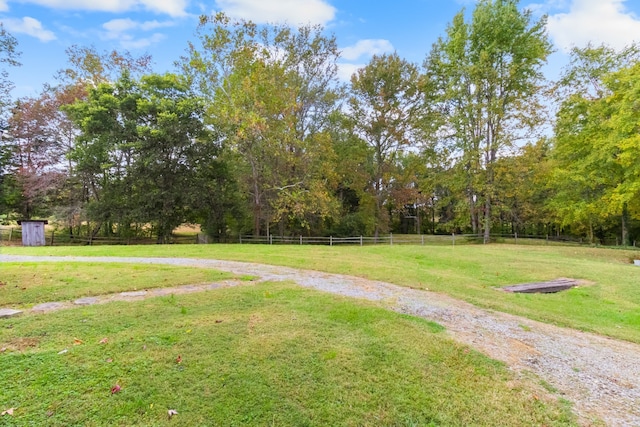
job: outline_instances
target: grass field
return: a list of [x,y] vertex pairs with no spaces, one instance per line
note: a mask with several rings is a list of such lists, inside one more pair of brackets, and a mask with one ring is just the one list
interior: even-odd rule
[[[433,426],[574,425],[568,403],[548,397],[532,379],[518,379],[502,365],[448,339],[437,324],[381,309],[373,304],[327,295],[286,283],[264,283],[187,295],[174,295],[133,302],[117,302],[98,306],[82,307],[41,315],[30,314],[0,321],[0,370],[2,377],[0,412],[13,407],[13,415],[0,416],[0,425],[95,426],[139,425],[208,426]],[[47,271],[52,280],[67,275],[67,270]],[[137,273],[134,267],[114,266],[122,274]],[[108,283],[113,275],[99,277],[99,283]],[[175,410],[178,414],[169,419],[168,410]]]
[[205,269],[180,267],[120,264],[92,263],[87,264],[73,263],[40,264],[35,263],[4,263],[0,275],[0,307],[27,308],[38,303],[71,300],[83,297],[127,291],[135,291],[147,289],[213,282],[232,278],[231,274]]
[[[634,342],[640,341],[640,268],[631,264],[632,259],[640,257],[640,252],[618,250],[574,247],[498,245],[472,245],[452,247],[432,246],[374,246],[352,247],[242,245],[163,245],[159,246],[127,246],[22,248],[18,247],[4,248],[4,253],[44,255],[102,255],[215,258],[259,262],[354,275],[447,294],[483,307],[515,314],[550,323],[598,333]],[[520,283],[553,279],[567,277],[585,280],[591,284],[556,294],[511,294],[495,291],[496,287]]]

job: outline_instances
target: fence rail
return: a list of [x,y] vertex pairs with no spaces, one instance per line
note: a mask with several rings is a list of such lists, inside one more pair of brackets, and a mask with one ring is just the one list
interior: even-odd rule
[[[432,245],[450,246],[476,244],[483,243],[483,237],[473,234],[457,234],[453,233],[446,235],[395,235],[391,234],[377,237],[365,236],[338,237],[330,236],[281,236],[273,235],[263,236],[241,235],[235,239],[227,239],[228,243],[252,244],[291,245],[323,245],[328,246],[351,245]],[[115,237],[95,237],[70,235],[56,230],[46,232],[46,245],[51,246],[76,245],[147,245],[159,243],[155,237],[133,237],[129,238]],[[559,245],[594,246],[586,240],[570,236],[548,236],[522,235],[515,234],[491,234],[491,242],[498,243],[508,243],[522,245]],[[0,226],[0,243],[4,245],[22,245],[22,232],[20,227]],[[204,234],[173,235],[167,243],[178,244],[206,244],[212,241]],[[618,242],[604,242],[599,246],[620,246]],[[637,246],[634,240],[632,247]]]

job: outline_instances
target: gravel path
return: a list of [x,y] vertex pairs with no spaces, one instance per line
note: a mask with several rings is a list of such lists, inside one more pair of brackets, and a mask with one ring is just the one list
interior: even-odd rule
[[[212,268],[240,275],[253,275],[264,281],[293,281],[302,286],[345,296],[377,301],[391,309],[435,321],[446,327],[451,337],[484,353],[490,357],[504,362],[517,373],[533,372],[557,389],[562,396],[573,403],[581,424],[588,425],[599,419],[611,426],[640,426],[640,345],[542,323],[512,315],[480,309],[470,304],[436,293],[412,289],[355,277],[282,267],[240,262],[197,259],[94,257],[39,257],[0,255],[0,262],[110,262],[156,264]],[[106,296],[85,303],[98,303],[116,299],[132,299],[169,293],[171,288],[125,297]],[[183,292],[194,292],[242,283],[230,281],[218,284],[182,287]],[[71,303],[60,303],[64,309]]]

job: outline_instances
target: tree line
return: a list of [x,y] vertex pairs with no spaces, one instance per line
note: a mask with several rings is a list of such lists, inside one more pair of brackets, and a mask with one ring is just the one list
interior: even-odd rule
[[[378,235],[382,233],[471,233],[488,243],[493,233],[583,236],[592,242],[616,239],[626,245],[640,236],[639,50],[634,43],[619,52],[605,45],[574,48],[560,81],[547,81],[541,71],[553,49],[545,29],[545,17],[537,20],[515,0],[479,0],[470,14],[460,10],[420,64],[413,64],[395,53],[376,55],[345,84],[338,79],[339,50],[335,37],[319,26],[258,25],[219,14],[201,17],[194,37],[172,73],[154,74],[150,56],[135,57],[127,52],[100,52],[93,47],[73,46],[67,50],[68,64],[39,95],[11,101],[6,70],[0,76],[0,105],[5,119],[0,140],[0,213],[4,221],[47,217],[73,235],[132,237],[151,232],[161,242],[167,241],[176,227],[184,223],[198,223],[209,236],[221,242],[241,234],[268,235]],[[0,61],[7,66],[20,65],[16,40],[3,29],[0,33]]]

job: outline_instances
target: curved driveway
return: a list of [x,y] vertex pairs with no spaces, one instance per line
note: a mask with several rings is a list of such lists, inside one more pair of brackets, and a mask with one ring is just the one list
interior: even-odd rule
[[211,268],[240,275],[252,275],[263,281],[292,281],[302,286],[345,296],[377,301],[389,309],[435,321],[446,327],[451,337],[505,363],[518,374],[533,372],[557,389],[559,394],[571,402],[582,423],[587,425],[597,418],[612,426],[640,426],[640,345],[542,323],[512,315],[485,310],[441,294],[402,287],[386,283],[349,276],[260,264],[202,259],[166,258],[82,257],[41,257],[0,255],[0,262],[107,262],[157,264]]

